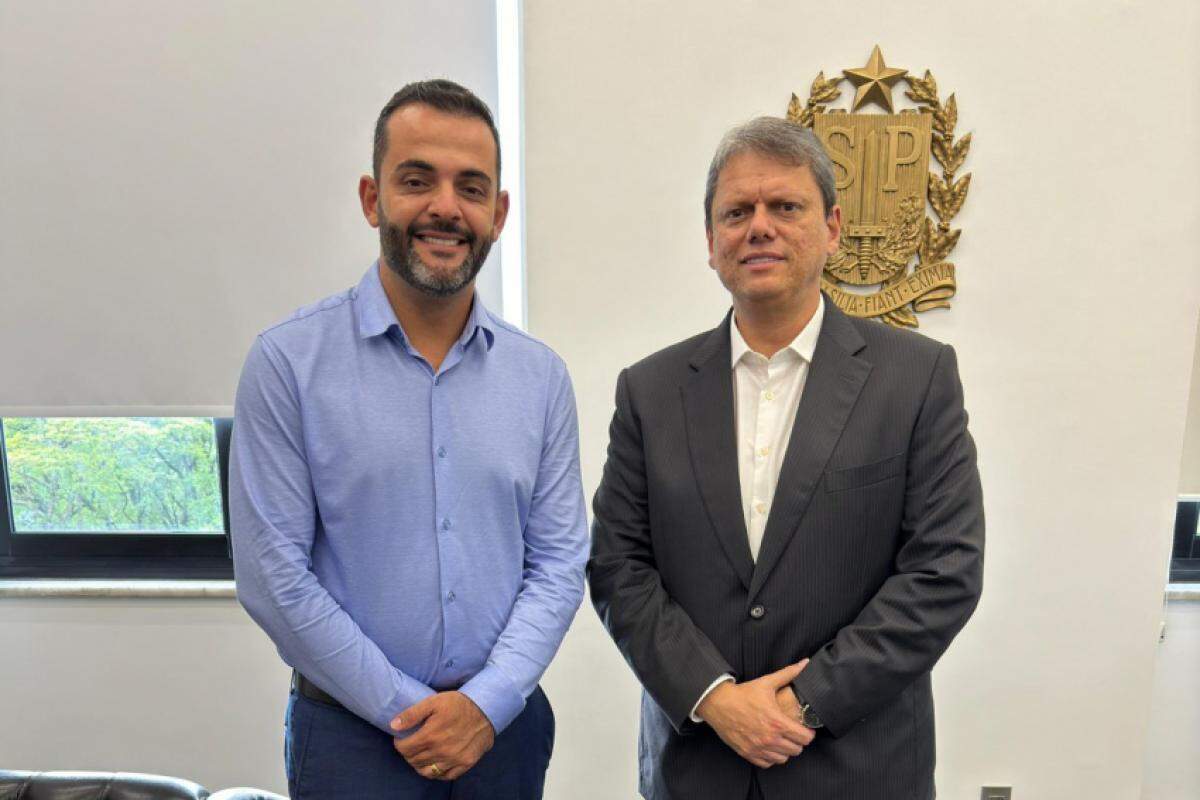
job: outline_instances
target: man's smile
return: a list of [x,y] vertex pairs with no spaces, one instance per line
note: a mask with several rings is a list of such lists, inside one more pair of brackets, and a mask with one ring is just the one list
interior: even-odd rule
[[431,232],[427,233],[415,233],[413,237],[434,247],[458,247],[467,244],[467,239],[460,236],[438,232]]
[[784,261],[783,255],[773,252],[765,252],[761,251],[752,253],[739,259],[739,263],[750,268],[761,268]]

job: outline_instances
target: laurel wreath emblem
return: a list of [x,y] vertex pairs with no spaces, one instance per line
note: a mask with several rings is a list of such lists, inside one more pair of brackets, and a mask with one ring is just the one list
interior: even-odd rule
[[[902,206],[900,217],[894,224],[895,233],[876,257],[873,274],[882,278],[881,291],[897,287],[908,278],[907,263],[914,250],[919,268],[943,264],[953,272],[953,265],[945,261],[957,244],[962,231],[951,227],[951,222],[961,211],[971,184],[971,173],[956,178],[969,152],[972,133],[955,140],[958,112],[956,97],[952,94],[943,102],[939,99],[937,83],[930,71],[926,70],[922,79],[909,74],[903,78],[910,88],[904,94],[918,106],[918,112],[932,115],[931,155],[941,168],[941,174],[931,171],[928,180],[928,203],[937,219],[926,216],[917,237],[912,224],[920,219],[919,209]],[[787,110],[787,120],[812,129],[816,114],[828,113],[827,106],[841,96],[840,84],[846,79],[839,77],[827,78],[820,71],[812,83],[807,101],[803,102],[793,92]],[[917,313],[934,308],[948,308],[955,289],[952,277],[949,284],[920,295],[908,303],[879,315],[882,321],[893,326],[918,327]],[[849,250],[840,249],[825,268],[828,278],[858,283],[854,270],[865,280],[868,267],[849,258]]]

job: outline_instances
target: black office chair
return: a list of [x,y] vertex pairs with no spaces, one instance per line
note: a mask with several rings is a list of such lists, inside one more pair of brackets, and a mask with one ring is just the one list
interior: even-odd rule
[[0,800],[288,800],[283,796],[257,789],[239,787],[222,790],[214,794],[195,782],[172,777],[134,773],[72,772],[67,771],[37,772],[0,770]]

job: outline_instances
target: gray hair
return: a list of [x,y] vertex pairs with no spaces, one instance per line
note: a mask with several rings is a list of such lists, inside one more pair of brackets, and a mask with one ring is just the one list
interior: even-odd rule
[[712,230],[712,205],[720,173],[731,158],[744,152],[753,152],[791,166],[808,167],[820,190],[825,213],[828,217],[837,201],[834,173],[831,160],[812,131],[782,118],[762,116],[737,126],[725,134],[717,148],[708,171],[704,203],[706,229]]

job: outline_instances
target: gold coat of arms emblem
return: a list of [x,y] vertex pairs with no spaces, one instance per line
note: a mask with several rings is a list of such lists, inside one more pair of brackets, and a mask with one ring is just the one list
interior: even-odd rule
[[[972,174],[957,177],[970,147],[971,133],[956,140],[957,102],[953,94],[941,102],[935,78],[927,69],[920,79],[906,70],[888,67],[877,45],[864,67],[844,70],[841,77],[816,76],[806,103],[793,93],[787,114],[789,120],[812,129],[833,160],[838,198],[843,214],[842,242],[822,274],[822,290],[845,312],[856,317],[875,317],[892,326],[918,327],[917,313],[948,306],[956,290],[955,265],[947,260],[962,232],[950,225],[964,204]],[[904,93],[913,106],[896,111],[891,90],[902,81],[909,87]],[[855,90],[848,110],[828,107],[841,96],[842,84],[849,83]],[[856,113],[867,104],[880,107],[887,113]],[[931,169],[931,159],[940,167],[940,173]]]

